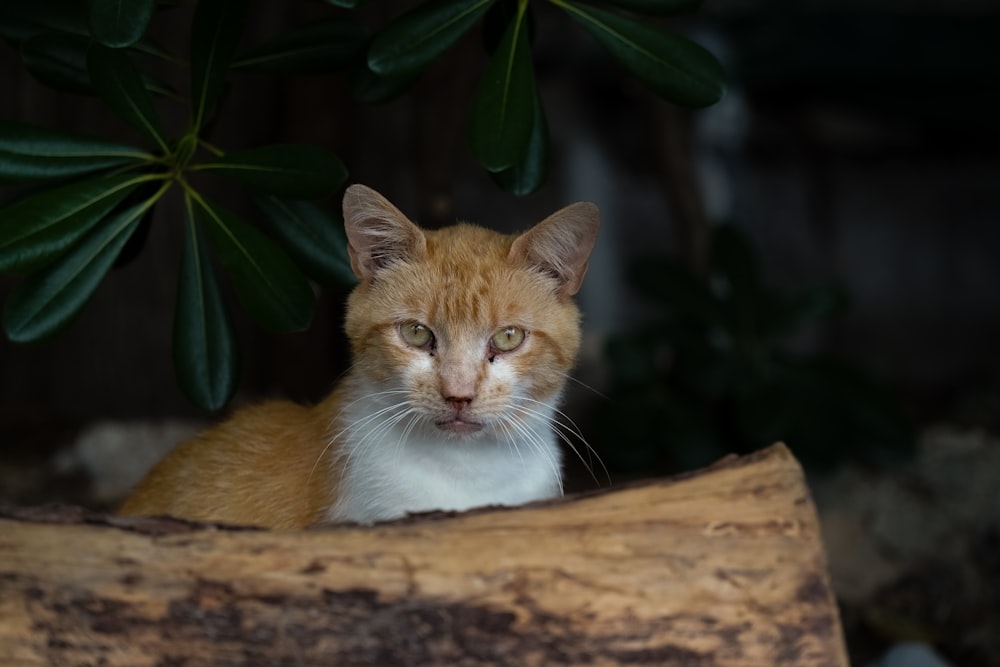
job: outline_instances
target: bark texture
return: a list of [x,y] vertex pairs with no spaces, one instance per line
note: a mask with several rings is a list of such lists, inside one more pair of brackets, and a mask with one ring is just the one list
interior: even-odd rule
[[799,467],[785,446],[777,445],[752,456],[727,459],[700,473],[519,508],[421,516],[371,527],[335,526],[296,533],[93,515],[77,509],[8,510],[0,514],[0,665],[208,666],[245,665],[627,665],[727,666],[774,665],[846,667],[847,661],[815,512]]

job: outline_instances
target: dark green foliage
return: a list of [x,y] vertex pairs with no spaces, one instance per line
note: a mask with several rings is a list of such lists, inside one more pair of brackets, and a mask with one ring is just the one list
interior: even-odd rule
[[195,202],[195,219],[202,222],[223,265],[228,270],[240,302],[263,328],[276,332],[289,332],[300,331],[308,327],[314,314],[315,298],[309,283],[288,256],[253,227],[231,212],[197,195],[192,195]]
[[3,221],[3,233],[0,237],[0,270],[23,273],[43,266],[61,255],[103,218],[136,187],[146,179],[141,176],[126,174],[114,174],[84,180],[45,191],[41,191],[0,209],[0,217]]
[[[93,0],[85,17],[76,8],[53,1],[47,13],[17,1],[0,12],[0,20],[10,22],[0,34],[19,43],[28,70],[59,89],[96,95],[153,148],[146,149],[13,122],[0,122],[0,183],[60,181],[58,185],[15,200],[0,210],[0,269],[26,274],[5,303],[2,322],[9,339],[26,342],[50,337],[73,320],[113,265],[128,262],[142,246],[153,208],[168,190],[180,191],[187,202],[186,241],[179,270],[174,337],[174,358],[179,384],[196,403],[212,411],[224,407],[237,387],[239,357],[233,328],[204,238],[208,239],[242,306],[264,327],[273,331],[299,331],[310,325],[316,305],[313,290],[294,261],[308,247],[308,267],[332,287],[350,286],[342,231],[322,228],[343,223],[306,201],[283,202],[274,197],[266,219],[278,243],[289,247],[289,255],[262,232],[196,191],[188,178],[195,170],[233,180],[260,192],[300,198],[332,196],[348,176],[337,155],[311,145],[271,145],[227,153],[211,148],[205,156],[203,134],[221,104],[246,11],[246,2],[200,1],[192,20],[189,99],[191,124],[178,136],[162,123],[146,76],[137,65],[136,53],[164,55],[142,41],[155,3],[126,3],[117,11],[113,3]],[[286,62],[294,39],[257,52],[256,64]]]
[[[401,90],[467,34],[484,15],[484,41],[491,60],[479,85],[470,116],[468,133],[470,149],[480,164],[494,175],[494,181],[507,191],[521,196],[535,191],[545,182],[548,165],[548,129],[542,104],[535,87],[531,48],[531,13],[527,0],[439,0],[422,4],[396,19],[376,35],[368,51],[367,68],[355,73],[356,90],[365,100],[380,101],[391,98],[395,89]],[[702,107],[718,101],[724,93],[724,74],[718,61],[705,49],[646,20],[630,18],[622,14],[569,0],[549,0],[598,40],[617,61],[657,95],[685,106]],[[696,0],[624,0],[612,3],[642,14],[659,15],[680,13],[698,6]],[[375,85],[381,80],[386,88]]]
[[89,299],[150,206],[154,204],[162,190],[149,200],[118,211],[102,219],[66,252],[50,265],[34,272],[16,286],[8,298],[3,313],[4,328],[11,340],[24,342],[42,339],[50,336],[68,324],[79,312]]
[[254,197],[254,202],[263,215],[263,220],[269,232],[281,241],[284,248],[310,278],[325,286],[333,288],[353,285],[357,279],[352,270],[347,252],[347,241],[342,217],[308,200],[285,199],[270,195],[259,195]]
[[610,367],[615,371],[616,398],[603,422],[627,433],[608,433],[606,441],[642,443],[638,449],[604,454],[621,467],[641,468],[664,458],[682,469],[708,464],[735,447],[744,453],[783,439],[807,465],[824,468],[849,455],[875,462],[907,452],[914,436],[899,409],[875,383],[846,364],[823,358],[796,357],[784,351],[787,336],[809,325],[835,317],[847,309],[847,296],[837,287],[812,287],[786,295],[763,286],[756,255],[745,237],[732,226],[720,226],[713,235],[711,275],[701,279],[666,257],[652,257],[635,262],[629,269],[633,288],[661,307],[661,317],[652,326],[609,342],[607,353]]
[[520,162],[506,169],[491,173],[492,179],[506,191],[518,196],[527,195],[539,189],[544,183],[547,177],[549,162],[549,128],[540,97],[536,92],[534,100],[531,129],[526,151]]
[[[149,0],[5,0],[0,5],[0,38],[17,48],[26,69],[44,84],[73,94],[93,95],[136,132],[137,147],[0,119],[0,184],[34,185],[0,209],[0,270],[24,275],[4,306],[3,327],[12,340],[31,341],[49,337],[71,322],[112,267],[130,263],[143,248],[157,203],[168,193],[183,197],[186,206],[184,250],[180,259],[174,330],[174,359],[179,383],[194,402],[209,410],[221,409],[237,390],[240,354],[215,267],[223,268],[241,306],[266,330],[297,331],[310,326],[316,300],[308,278],[338,290],[354,284],[340,217],[316,201],[336,194],[348,177],[339,157],[321,147],[303,144],[257,145],[230,152],[211,145],[208,134],[222,114],[233,70],[253,75],[348,73],[355,96],[369,103],[388,101],[408,90],[424,71],[480,23],[489,38],[488,65],[472,105],[468,138],[473,154],[503,189],[521,196],[544,184],[549,162],[549,130],[541,98],[535,86],[531,47],[532,17],[526,0],[437,0],[419,4],[372,34],[350,14],[359,0],[329,0],[335,14],[247,46],[242,31],[251,5],[245,0],[203,0],[178,7]],[[549,0],[591,31],[623,65],[658,94],[682,103],[706,104],[722,94],[722,74],[712,57],[684,40],[615,13],[561,0]],[[260,215],[258,227],[204,195],[202,181],[215,176],[246,188]],[[146,34],[164,11],[189,11],[191,29],[161,47]],[[156,60],[185,69],[188,84],[178,93],[152,78],[148,66]],[[689,0],[632,0],[618,4],[636,13],[661,14],[689,9]],[[158,108],[164,96],[183,102],[190,113],[182,128],[170,127]]]
[[151,156],[141,150],[125,145],[75,134],[50,130],[16,122],[0,121],[0,184],[72,177],[144,160]]
[[151,96],[145,86],[141,74],[126,51],[104,47],[98,44],[92,44],[87,55],[87,65],[90,81],[96,93],[108,107],[146,138],[155,144],[158,149],[165,153],[169,151],[163,126],[155,107]]
[[251,71],[284,74],[323,74],[347,68],[352,62],[366,40],[364,28],[356,21],[343,19],[333,19],[313,23],[276,38],[242,54],[232,67]]
[[403,75],[424,69],[456,43],[476,22],[496,0],[435,0],[423,4],[397,19],[380,32],[369,49],[368,64],[372,71],[382,76]]
[[691,107],[704,107],[715,103],[722,97],[724,76],[721,66],[711,53],[698,45],[679,36],[667,33],[649,25],[617,14],[579,3],[566,2],[565,7],[570,16],[601,42],[611,55],[647,86],[663,98]]
[[522,11],[508,26],[487,68],[475,99],[469,131],[469,143],[478,161],[490,172],[504,171],[518,165],[526,155],[534,121],[535,102],[537,97],[530,57],[526,22]]
[[235,55],[236,47],[244,26],[247,10],[247,0],[199,0],[192,23],[190,59],[192,128],[195,134],[200,133],[208,116],[214,112],[216,104],[223,93],[230,65]]
[[87,51],[90,45],[90,40],[84,36],[54,31],[42,31],[29,36],[20,43],[21,56],[26,69],[40,81],[56,89],[79,94],[93,94],[93,89],[87,72],[86,63]]
[[106,47],[117,48],[132,46],[142,38],[152,17],[157,0],[88,0],[90,34],[95,40]]
[[178,279],[178,295],[175,309],[173,339],[174,362],[179,384],[188,396],[197,404],[211,410],[218,410],[225,406],[236,391],[239,372],[239,353],[233,327],[204,243],[195,221],[191,198],[186,198],[185,239]]
[[250,186],[254,191],[262,191],[281,196],[303,198],[328,196],[334,194],[343,184],[347,176],[347,171],[337,156],[330,152],[315,146],[296,144],[281,144],[228,153],[203,162],[192,169],[208,171]]

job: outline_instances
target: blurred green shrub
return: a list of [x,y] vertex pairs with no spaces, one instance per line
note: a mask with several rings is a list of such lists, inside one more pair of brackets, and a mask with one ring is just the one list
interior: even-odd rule
[[637,292],[658,306],[660,315],[651,326],[608,341],[607,355],[614,377],[614,397],[602,416],[602,443],[618,443],[600,454],[610,466],[634,471],[660,462],[683,470],[705,465],[734,450],[745,453],[780,440],[786,442],[809,468],[826,468],[847,457],[876,462],[894,459],[910,450],[913,440],[912,428],[888,393],[857,369],[829,358],[795,356],[785,351],[788,337],[804,328],[844,313],[848,305],[845,290],[833,285],[781,293],[762,285],[756,254],[747,239],[735,226],[725,225],[714,228],[709,274],[701,279],[669,257],[648,257],[632,263],[628,279]]

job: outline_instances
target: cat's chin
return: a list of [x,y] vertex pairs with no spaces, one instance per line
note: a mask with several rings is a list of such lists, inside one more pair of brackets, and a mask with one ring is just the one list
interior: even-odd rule
[[457,418],[448,420],[440,421],[435,422],[435,426],[444,432],[460,436],[467,436],[475,434],[479,432],[483,429],[483,425],[475,422],[468,422]]

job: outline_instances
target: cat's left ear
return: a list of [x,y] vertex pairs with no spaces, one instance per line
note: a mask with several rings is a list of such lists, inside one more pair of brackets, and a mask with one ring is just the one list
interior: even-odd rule
[[426,239],[423,232],[382,195],[367,186],[355,184],[347,188],[343,201],[343,213],[348,244],[348,253],[352,269],[358,278],[364,281],[374,278],[379,271],[393,263],[418,260],[424,258],[426,251]]
[[588,202],[579,202],[561,209],[515,239],[511,247],[509,257],[514,261],[525,262],[555,277],[558,281],[560,294],[568,297],[578,292],[588,267],[589,256],[596,242],[600,223],[599,211],[596,205]]

